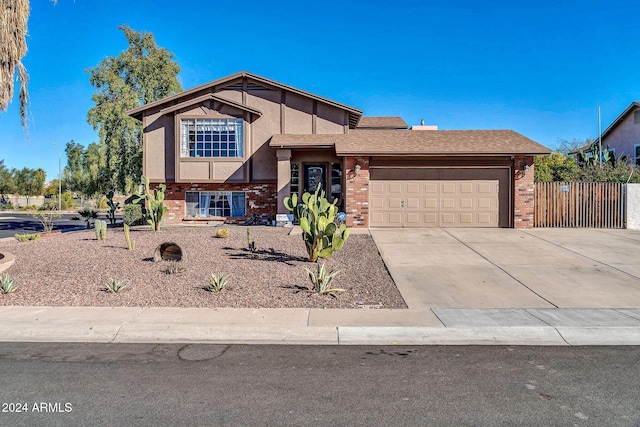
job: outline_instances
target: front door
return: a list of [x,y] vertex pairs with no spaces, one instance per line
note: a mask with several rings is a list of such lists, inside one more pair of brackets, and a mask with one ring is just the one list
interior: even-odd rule
[[322,164],[304,164],[304,191],[307,192],[314,193],[316,190],[319,183],[323,188],[325,191],[326,181],[326,166]]

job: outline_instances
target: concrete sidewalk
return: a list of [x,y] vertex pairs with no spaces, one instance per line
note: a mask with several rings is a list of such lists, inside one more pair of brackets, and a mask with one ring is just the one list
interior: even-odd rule
[[637,265],[637,255],[640,251],[640,233],[623,230],[563,229],[515,230],[511,229],[374,229],[371,233],[396,284],[409,309],[246,309],[99,307],[38,307],[0,306],[0,341],[135,343],[241,343],[245,344],[384,345],[640,345],[640,269]]
[[250,309],[79,307],[14,307],[0,307],[0,341],[41,342],[152,343],[300,344],[307,345],[573,345],[640,345],[640,309],[417,309],[397,310],[375,309],[332,310],[312,309]]

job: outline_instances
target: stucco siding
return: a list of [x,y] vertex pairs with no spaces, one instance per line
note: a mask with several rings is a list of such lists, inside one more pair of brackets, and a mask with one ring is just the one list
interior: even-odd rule
[[635,152],[633,147],[637,144],[640,144],[640,122],[634,124],[634,119],[635,111],[640,111],[640,107],[631,112],[626,117],[603,141],[603,146],[608,146],[615,149],[616,158],[624,155],[628,156],[629,161],[633,161]]
[[291,93],[287,93],[286,97],[285,120],[285,134],[312,134],[312,128],[313,101],[296,94]]
[[198,161],[180,160],[180,172],[179,181],[197,181],[210,180],[211,178],[210,165],[209,161]]
[[247,96],[247,105],[253,108],[260,110],[263,114],[251,124],[252,137],[249,144],[253,153],[252,158],[252,179],[258,181],[265,180],[267,181],[276,180],[277,176],[277,164],[274,150],[268,147],[268,142],[272,135],[280,133],[281,124],[280,107],[281,91],[259,90],[261,91],[248,91]]
[[338,134],[346,132],[344,127],[346,120],[346,115],[344,111],[337,108],[320,103],[317,106],[316,129],[316,133],[321,134]]
[[626,184],[626,228],[634,230],[640,230],[640,184]]
[[238,90],[235,90],[223,89],[215,92],[216,95],[221,97],[238,103],[242,103],[242,92]]
[[[167,175],[168,170],[167,165],[167,154],[171,155],[171,151],[167,146],[167,141],[173,133],[173,124],[171,119],[157,113],[153,115],[145,118],[145,122],[150,124],[146,128],[146,132],[144,144],[144,163],[143,174],[151,180],[164,180]],[[169,138],[164,137],[169,134]]]

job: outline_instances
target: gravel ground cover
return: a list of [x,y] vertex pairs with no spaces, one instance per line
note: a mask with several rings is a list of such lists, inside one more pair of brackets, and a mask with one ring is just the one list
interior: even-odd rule
[[[254,254],[248,250],[247,227],[225,226],[230,232],[229,239],[215,238],[217,227],[192,227],[166,227],[157,233],[146,228],[132,229],[131,237],[137,245],[133,251],[128,251],[122,228],[110,228],[104,241],[97,241],[93,230],[47,236],[36,242],[19,243],[15,240],[0,242],[0,249],[15,254],[16,262],[7,271],[19,287],[17,292],[0,296],[0,305],[65,306],[239,307],[248,308],[355,308],[376,306],[382,308],[407,308],[383,263],[372,238],[368,235],[351,235],[344,248],[327,261],[327,267],[341,270],[332,285],[346,290],[335,298],[328,295],[315,295],[306,291],[311,287],[304,267],[315,269],[315,264],[308,263],[301,236],[288,234],[291,229],[260,226],[250,227],[257,249]],[[155,248],[163,242],[175,242],[184,250],[185,258],[179,265],[183,271],[167,275],[168,261],[153,262]],[[219,293],[211,293],[203,289],[212,273],[226,273],[230,278],[228,288]],[[105,293],[104,288],[111,277],[123,281],[128,288],[119,294]]]

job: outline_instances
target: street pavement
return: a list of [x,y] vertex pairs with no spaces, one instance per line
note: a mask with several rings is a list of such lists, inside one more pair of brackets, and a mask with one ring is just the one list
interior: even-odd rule
[[373,229],[371,233],[391,274],[409,309],[236,309],[129,307],[0,307],[0,341],[31,342],[164,343],[355,345],[544,345],[567,346],[594,345],[640,345],[640,270],[634,259],[640,248],[640,232],[624,230],[564,229],[513,230],[508,229]]

